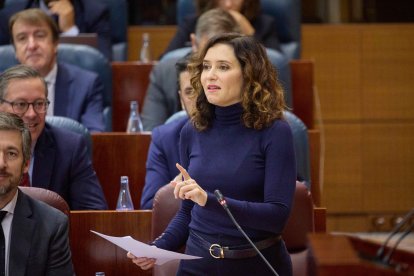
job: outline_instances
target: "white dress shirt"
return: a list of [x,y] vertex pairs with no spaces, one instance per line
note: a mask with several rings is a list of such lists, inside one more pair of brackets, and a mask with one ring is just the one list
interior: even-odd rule
[[47,111],[47,115],[52,116],[54,115],[53,109],[54,111],[55,92],[55,85],[57,74],[57,64],[56,62],[52,69],[46,77],[44,78],[47,84],[48,92],[48,97],[47,97],[50,102],[50,104]]

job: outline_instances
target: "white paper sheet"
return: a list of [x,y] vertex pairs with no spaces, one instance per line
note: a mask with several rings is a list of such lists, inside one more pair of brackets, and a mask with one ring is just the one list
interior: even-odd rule
[[91,230],[89,230],[93,233],[105,239],[127,251],[131,252],[134,256],[139,257],[144,257],[157,259],[155,264],[160,265],[172,260],[182,259],[185,260],[198,259],[203,257],[194,256],[178,253],[158,248],[138,241],[134,239],[130,236],[118,237],[110,236]]

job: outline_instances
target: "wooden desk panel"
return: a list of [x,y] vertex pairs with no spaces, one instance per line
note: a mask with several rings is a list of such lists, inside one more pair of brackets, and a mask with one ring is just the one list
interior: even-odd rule
[[104,271],[106,276],[129,275],[151,275],[151,271],[143,271],[131,262],[126,256],[126,251],[116,246],[102,238],[90,232],[91,229],[101,233],[114,236],[131,236],[135,239],[145,242],[150,242],[151,221],[152,211],[130,211],[126,212],[108,211],[71,211],[70,218],[70,241],[75,272],[77,276],[85,276],[94,275],[98,271]]
[[155,63],[127,62],[112,62],[112,73],[113,93],[112,97],[113,101],[112,127],[113,131],[125,132],[130,111],[130,101],[138,101],[139,107],[139,112],[142,112],[145,97],[149,81],[149,75]]
[[151,141],[151,133],[147,132],[134,134],[120,133],[111,132],[109,133],[92,133],[93,155],[93,163],[108,203],[109,209],[115,209],[119,192],[120,182],[120,177],[124,175],[129,176],[129,183],[131,194],[135,209],[139,209],[142,191],[145,181],[146,168],[145,167],[149,145]]

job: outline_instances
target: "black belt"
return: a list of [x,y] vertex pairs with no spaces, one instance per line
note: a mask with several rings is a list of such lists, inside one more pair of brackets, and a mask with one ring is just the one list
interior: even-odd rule
[[[248,258],[256,256],[258,253],[250,244],[246,244],[242,246],[234,246],[230,247],[226,246],[221,246],[220,244],[214,243],[213,244],[205,240],[198,235],[192,232],[193,235],[203,247],[209,251],[210,255],[214,258],[220,259],[225,258],[233,259]],[[281,240],[281,236],[277,235],[254,243],[256,247],[260,250],[265,249],[273,245],[277,242]],[[238,247],[248,247],[244,249],[235,249]]]

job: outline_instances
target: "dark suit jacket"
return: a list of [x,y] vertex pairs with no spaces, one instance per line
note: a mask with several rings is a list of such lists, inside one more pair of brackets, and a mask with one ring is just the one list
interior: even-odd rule
[[189,120],[187,116],[161,126],[154,128],[152,132],[152,140],[149,148],[146,166],[146,172],[145,183],[141,199],[141,209],[152,209],[152,203],[156,192],[163,186],[169,183],[179,172],[175,165],[179,160],[179,143],[181,130],[185,123]]
[[69,244],[68,229],[68,217],[56,209],[49,206],[44,203],[31,198],[19,190],[13,217],[11,230],[9,264],[9,275],[17,276],[32,275],[66,275],[70,276],[74,275]]
[[54,115],[57,116],[69,117],[81,123],[92,132],[101,132],[105,131],[105,126],[103,116],[103,99],[104,87],[102,82],[97,74],[69,64],[59,63],[57,73],[55,87],[55,98]]
[[[170,58],[162,60],[156,64],[150,74],[150,82],[147,90],[142,112],[141,114],[144,130],[150,131],[155,127],[162,124],[173,114],[181,110],[181,106],[178,94],[177,77],[175,65],[178,60],[186,55],[192,48],[188,48],[189,51],[179,52],[180,55],[176,55]],[[178,49],[177,52],[182,49]]]
[[[268,48],[280,51],[280,44],[276,30],[276,24],[274,18],[268,15],[261,14],[250,22],[255,29],[254,37],[259,41],[267,48]],[[177,31],[164,53],[165,54],[170,51],[180,48],[187,47],[191,46],[190,37],[190,33],[195,33],[196,24],[199,16],[192,15],[185,18],[181,24],[177,27]]]
[[[96,33],[98,36],[98,46],[100,51],[110,60],[112,59],[111,28],[110,25],[110,16],[108,7],[104,4],[98,1],[84,0],[72,0],[75,12],[75,23],[79,29],[80,33]],[[0,45],[8,44],[11,42],[10,37],[10,33],[8,27],[8,22],[11,16],[15,13],[22,10],[34,7],[34,0],[27,0],[27,3],[19,2],[11,4],[0,10]]]
[[71,210],[94,209],[99,210],[108,208],[102,189],[87,151],[85,138],[81,135],[65,129],[53,127],[47,124],[36,142],[34,153],[34,159],[32,181],[32,186],[44,188],[54,191],[63,197],[69,205]]

